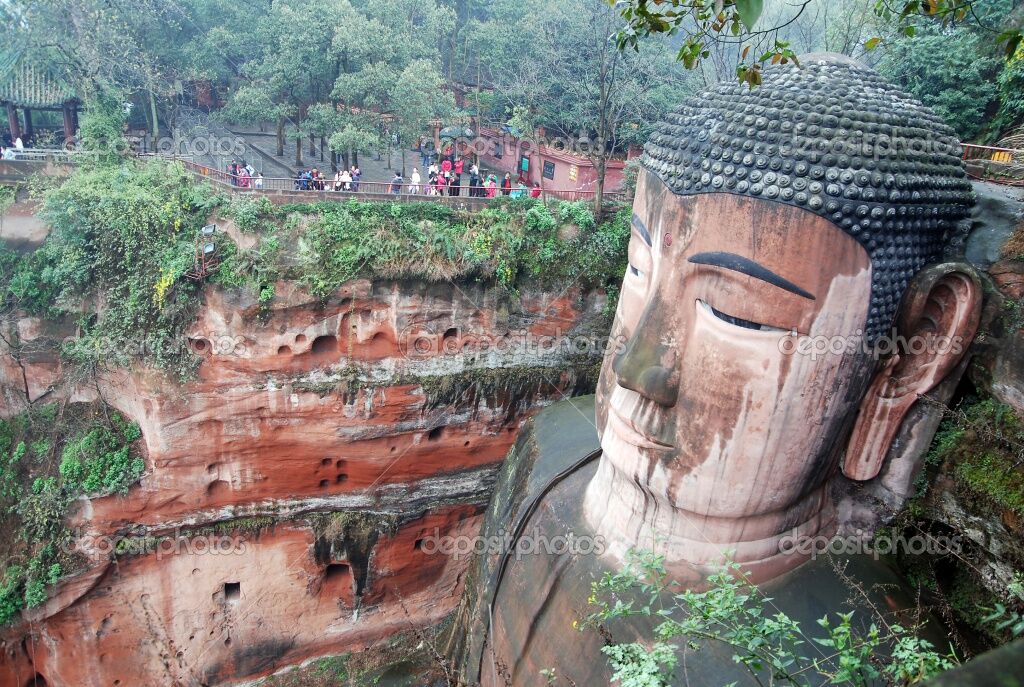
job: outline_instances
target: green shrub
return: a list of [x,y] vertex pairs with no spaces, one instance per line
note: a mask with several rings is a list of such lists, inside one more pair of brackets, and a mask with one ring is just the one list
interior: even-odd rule
[[303,277],[313,293],[324,298],[345,282],[358,277],[406,278],[433,281],[467,279],[488,281],[514,291],[525,282],[555,288],[572,283],[585,287],[603,287],[620,282],[624,269],[629,233],[629,212],[624,210],[599,226],[587,206],[580,203],[560,203],[553,209],[534,199],[509,199],[475,213],[461,212],[447,207],[428,204],[388,204],[351,202],[316,206],[305,211],[313,216],[304,235]]
[[206,187],[195,186],[189,173],[179,164],[153,160],[147,163],[125,162],[116,166],[83,165],[62,184],[43,192],[40,215],[52,230],[40,248],[13,263],[0,253],[0,289],[11,306],[47,317],[74,316],[81,322],[82,336],[64,347],[66,357],[88,368],[126,366],[138,360],[185,377],[197,362],[184,343],[183,331],[193,320],[197,304],[197,281],[183,277],[194,261],[196,232],[217,200]]
[[934,466],[947,463],[957,479],[957,487],[971,497],[1003,509],[1011,510],[1020,515],[1024,515],[1024,471],[1021,467],[1024,460],[1024,424],[1012,408],[990,399],[964,404],[942,421],[928,456],[928,463]]
[[707,578],[705,591],[683,590],[668,577],[663,558],[650,552],[629,552],[625,568],[593,583],[589,603],[598,609],[575,627],[584,630],[597,627],[608,637],[607,624],[621,618],[648,617],[656,623],[650,643],[607,643],[602,649],[613,670],[613,682],[636,687],[668,687],[677,664],[677,640],[694,653],[709,644],[722,644],[732,655],[732,661],[748,671],[754,683],[802,686],[823,684],[865,686],[884,678],[886,684],[914,685],[955,666],[956,656],[937,652],[929,642],[918,637],[915,629],[904,627],[881,616],[881,610],[871,609],[870,625],[860,630],[853,622],[854,612],[834,611],[834,618],[826,615],[816,622],[824,632],[814,636],[796,620],[770,606],[770,600],[748,580],[738,564],[726,560]]
[[98,426],[82,436],[68,442],[63,449],[59,470],[65,487],[87,494],[126,493],[129,486],[137,481],[145,468],[142,459],[130,456],[130,446],[140,435],[139,426],[127,423],[119,416],[115,416],[114,428]]
[[18,614],[25,605],[23,585],[24,581],[24,570],[19,566],[13,565],[7,567],[0,582],[0,625],[5,625],[11,622]]
[[0,185],[0,215],[6,212],[12,204],[14,204],[16,197],[16,189],[14,186]]
[[261,221],[274,213],[274,207],[268,196],[244,196],[231,202],[227,207],[224,214],[228,217],[233,218],[238,229],[244,232],[255,232],[263,226]]
[[65,521],[69,505],[78,497],[125,493],[140,477],[146,465],[131,448],[141,436],[140,428],[112,410],[98,415],[86,413],[81,405],[68,408],[58,415],[57,404],[35,408],[0,423],[0,525],[12,533],[13,548],[9,553],[0,590],[0,624],[10,622],[22,608],[38,606],[46,601],[49,588],[74,561],[68,545],[73,539]]

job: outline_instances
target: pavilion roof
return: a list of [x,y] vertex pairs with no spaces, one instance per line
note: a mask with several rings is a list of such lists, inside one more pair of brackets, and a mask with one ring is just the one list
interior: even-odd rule
[[59,108],[66,102],[76,99],[75,90],[65,81],[57,77],[47,68],[33,64],[31,60],[25,59],[23,53],[5,52],[0,55],[0,104],[10,103],[16,106],[36,109]]

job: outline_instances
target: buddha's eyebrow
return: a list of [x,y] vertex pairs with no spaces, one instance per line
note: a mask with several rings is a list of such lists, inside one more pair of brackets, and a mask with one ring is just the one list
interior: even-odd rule
[[706,252],[694,255],[687,259],[689,263],[713,266],[738,272],[763,281],[810,300],[816,300],[813,295],[789,281],[748,258],[735,254],[720,252]]
[[650,233],[644,223],[637,214],[634,213],[631,220],[633,227],[637,229],[641,236],[649,246],[653,245]]

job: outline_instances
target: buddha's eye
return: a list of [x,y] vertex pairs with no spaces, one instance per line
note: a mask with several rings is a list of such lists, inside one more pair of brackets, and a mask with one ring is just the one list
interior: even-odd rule
[[629,268],[630,274],[637,277],[643,277],[644,273],[631,264],[630,263]]
[[700,301],[701,305],[717,318],[731,325],[751,330],[758,331],[773,332],[771,331],[786,333],[787,330],[733,316],[718,310],[704,302]]

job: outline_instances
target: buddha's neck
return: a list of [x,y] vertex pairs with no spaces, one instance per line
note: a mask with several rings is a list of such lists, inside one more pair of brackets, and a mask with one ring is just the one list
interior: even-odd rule
[[601,539],[606,554],[623,563],[629,551],[653,551],[664,556],[667,569],[679,583],[695,582],[720,567],[726,559],[741,564],[755,582],[767,580],[787,572],[805,562],[809,556],[794,549],[794,544],[802,542],[805,551],[821,537],[818,551],[835,531],[835,512],[825,484],[784,508],[773,512],[746,514],[741,517],[716,517],[680,508],[653,494],[603,456],[585,494],[584,509],[586,520]]

